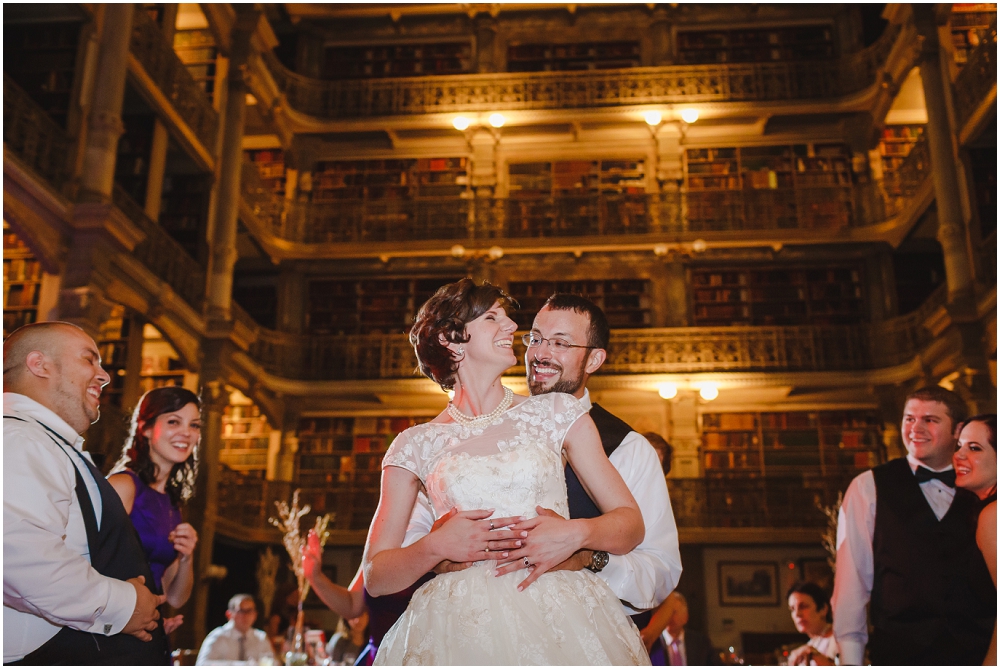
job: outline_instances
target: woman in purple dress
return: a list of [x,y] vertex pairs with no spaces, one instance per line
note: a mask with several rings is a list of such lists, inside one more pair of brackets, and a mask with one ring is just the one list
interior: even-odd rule
[[[150,564],[155,581],[152,587],[167,595],[167,601],[174,609],[182,606],[190,596],[194,582],[192,556],[197,542],[197,534],[193,527],[182,520],[180,505],[193,495],[198,463],[198,447],[201,435],[201,402],[193,392],[179,387],[164,387],[149,391],[142,398],[133,414],[130,431],[121,457],[107,478],[119,495],[136,529]],[[164,621],[165,630],[170,633],[184,621],[179,615]]]

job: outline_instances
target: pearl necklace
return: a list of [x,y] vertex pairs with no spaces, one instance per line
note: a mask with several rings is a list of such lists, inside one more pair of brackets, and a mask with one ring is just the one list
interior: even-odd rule
[[450,401],[447,408],[449,416],[458,424],[467,427],[475,427],[490,424],[511,406],[513,402],[513,393],[510,388],[504,387],[504,397],[495,409],[487,414],[476,416],[469,416],[463,413]]

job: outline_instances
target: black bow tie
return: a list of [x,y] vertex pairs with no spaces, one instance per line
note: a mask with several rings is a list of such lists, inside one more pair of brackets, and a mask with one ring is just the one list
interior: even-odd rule
[[933,479],[938,479],[946,485],[953,488],[955,487],[956,474],[953,469],[939,472],[936,472],[922,466],[920,466],[916,469],[915,474],[918,484],[929,481]]

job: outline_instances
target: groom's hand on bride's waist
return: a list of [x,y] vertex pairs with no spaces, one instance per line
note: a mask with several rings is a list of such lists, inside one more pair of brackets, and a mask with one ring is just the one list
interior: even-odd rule
[[518,585],[518,589],[522,590],[536,580],[542,573],[560,569],[579,569],[586,563],[576,566],[577,562],[582,560],[587,556],[579,555],[582,539],[578,523],[566,519],[554,511],[538,506],[538,517],[516,523],[511,527],[515,531],[527,531],[528,535],[522,547],[508,550],[508,561],[498,568],[496,575],[500,576],[526,567],[529,571],[528,577]]
[[526,531],[514,531],[506,529],[517,522],[524,520],[524,516],[500,517],[491,517],[492,510],[479,510],[464,512],[459,512],[457,508],[452,508],[449,512],[437,519],[430,530],[432,534],[440,530],[444,530],[463,543],[463,556],[465,561],[442,560],[434,569],[434,573],[441,574],[464,570],[479,560],[492,559],[503,559],[508,557],[507,550],[522,547]]

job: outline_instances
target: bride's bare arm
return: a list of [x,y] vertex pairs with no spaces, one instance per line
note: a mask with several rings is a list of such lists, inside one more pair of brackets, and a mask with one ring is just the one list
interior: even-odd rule
[[533,567],[532,574],[519,585],[519,589],[526,587],[543,573],[561,563],[579,549],[602,550],[619,555],[628,553],[642,541],[645,530],[643,520],[637,504],[617,470],[611,464],[603,450],[596,427],[589,416],[582,416],[570,429],[564,441],[564,447],[571,464],[587,492],[603,513],[597,518],[568,520],[546,514],[512,525],[513,531],[525,530],[529,532],[524,548],[509,551],[510,562],[498,570],[498,576],[522,568],[525,557]]
[[493,509],[459,512],[443,524],[440,528],[405,548],[401,547],[419,487],[419,480],[410,472],[395,465],[383,468],[380,501],[369,532],[362,564],[366,589],[373,597],[391,594],[407,588],[442,561],[469,562],[488,559],[495,556],[485,551],[489,539],[501,538],[497,532],[490,532],[490,523],[486,521],[493,513]]

